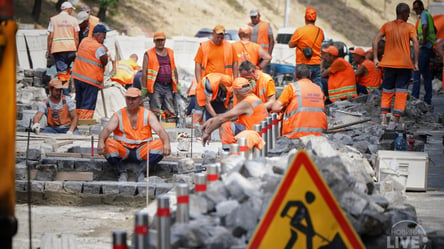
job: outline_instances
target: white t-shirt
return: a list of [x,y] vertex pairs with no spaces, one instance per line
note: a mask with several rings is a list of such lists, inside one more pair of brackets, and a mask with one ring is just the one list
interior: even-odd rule
[[[63,108],[63,100],[61,99],[59,103],[54,103],[48,98],[47,100],[51,109],[55,111],[59,110]],[[70,112],[76,108],[75,104],[71,98],[70,96],[65,96],[65,99],[68,111]],[[48,113],[47,107],[45,102],[40,102],[38,106],[38,111],[44,113],[46,116]]]

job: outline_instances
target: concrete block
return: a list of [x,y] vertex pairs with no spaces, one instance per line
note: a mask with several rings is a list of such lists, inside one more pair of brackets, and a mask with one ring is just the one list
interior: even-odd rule
[[42,192],[40,193],[44,192],[44,188],[45,182],[43,181],[32,181],[31,184],[31,191],[34,192]]
[[63,185],[64,190],[68,193],[80,194],[82,191],[83,186],[83,182],[71,181],[67,181],[65,182],[64,183],[64,187]]
[[28,160],[39,161],[41,160],[41,151],[38,149],[29,149],[28,152]]
[[45,188],[45,192],[62,192],[63,190],[63,185],[64,185],[63,181],[46,181],[44,186]]
[[55,179],[57,172],[57,168],[56,164],[40,164],[36,166],[37,171],[36,175],[34,179],[36,180],[43,181],[52,181]]
[[194,162],[191,158],[183,158],[178,161],[177,170],[178,173],[181,174],[194,172],[196,169]]
[[74,168],[79,171],[101,171],[102,169],[102,164],[97,161],[94,159],[76,159],[74,163]]
[[101,182],[84,182],[83,185],[83,189],[82,193],[87,194],[101,194],[101,189],[102,185]]
[[119,193],[121,195],[134,196],[136,193],[137,187],[137,183],[135,182],[120,182],[118,183]]
[[218,217],[223,217],[229,214],[234,210],[240,206],[239,202],[235,200],[227,200],[217,203],[216,208],[216,215],[220,216]]
[[99,182],[101,183],[102,193],[105,195],[115,195],[119,194],[119,186],[117,182],[116,182],[102,181],[104,182]]
[[265,162],[263,161],[247,160],[245,163],[244,170],[241,172],[247,177],[255,177],[260,178],[264,176],[266,174],[271,174],[272,172],[272,168],[266,166]]
[[193,182],[193,176],[190,174],[174,174],[172,178],[172,182],[177,183],[186,183],[190,186],[192,186]]
[[27,187],[28,183],[27,180],[16,180],[15,183],[15,188],[17,192],[23,192],[27,191]]
[[241,202],[246,199],[246,198],[255,196],[258,192],[258,186],[253,185],[253,184],[244,177],[238,173],[236,172],[231,172],[233,173],[229,174],[227,178],[223,181],[225,185],[225,186],[232,198],[240,202]]
[[66,159],[62,160],[58,160],[58,164],[57,162],[58,168],[60,170],[71,170],[75,169],[75,160],[69,159]]
[[356,193],[351,191],[346,191],[342,196],[339,202],[341,207],[347,212],[356,217],[360,217],[358,216],[368,207],[369,203],[364,197]]

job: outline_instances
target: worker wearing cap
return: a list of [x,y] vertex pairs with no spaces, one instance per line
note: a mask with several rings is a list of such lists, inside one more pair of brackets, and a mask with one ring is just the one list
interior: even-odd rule
[[210,73],[204,77],[200,83],[196,87],[196,94],[197,102],[199,106],[205,109],[204,117],[204,121],[208,120],[208,119],[217,115],[225,112],[229,109],[231,109],[233,100],[232,95],[232,78],[224,74],[218,73]]
[[274,47],[274,38],[272,29],[271,25],[267,22],[261,20],[260,17],[261,17],[260,13],[258,9],[252,9],[249,14],[251,22],[248,25],[252,27],[251,36],[251,41],[257,43],[271,55]]
[[419,54],[418,63],[419,71],[415,71],[413,75],[413,85],[411,93],[412,96],[418,99],[420,94],[421,78],[423,79],[423,83],[425,92],[424,96],[424,100],[427,104],[431,105],[432,93],[432,80],[433,78],[430,65],[430,59],[433,57],[434,53],[433,49],[436,44],[436,30],[433,17],[424,7],[423,1],[418,0],[413,1],[413,9],[418,16],[417,31],[418,38],[419,44]]
[[212,37],[210,40],[201,43],[194,59],[195,63],[195,74],[196,82],[201,82],[202,78],[206,75],[210,73],[222,73],[234,78],[238,77],[238,64],[235,50],[230,42],[224,40],[225,32],[225,27],[221,25],[217,25],[213,28]]
[[76,52],[79,45],[79,33],[80,29],[76,18],[71,16],[72,10],[75,9],[70,2],[64,2],[61,6],[61,11],[58,15],[51,17],[48,28],[49,34],[47,40],[47,51],[46,56],[53,55],[54,57],[57,73],[57,77],[61,80],[66,90],[64,90],[64,94],[69,94],[68,90],[70,77],[70,66],[76,56]]
[[[411,24],[407,23],[410,13],[409,5],[404,3],[399,3],[396,8],[396,20],[384,24],[375,37],[372,44],[373,45],[374,61],[375,65],[384,68],[384,73],[382,85],[381,112],[382,125],[388,125],[386,114],[392,111],[395,123],[399,123],[400,117],[404,115],[405,111],[406,102],[408,94],[408,85],[411,78],[412,70],[418,71],[418,66],[419,44],[417,39],[415,27]],[[384,55],[380,62],[378,58],[376,49],[380,40],[385,37],[386,41]],[[411,53],[410,42],[412,42],[414,54],[412,62]],[[393,97],[395,97],[393,109],[391,109]]]
[[38,104],[38,110],[33,119],[33,124],[32,129],[38,134],[40,131],[40,121],[44,114],[47,118],[47,126],[40,132],[49,133],[65,133],[69,135],[76,134],[80,134],[77,128],[78,118],[75,107],[75,104],[69,95],[62,95],[62,82],[58,79],[52,79],[49,84],[49,98]]
[[[290,48],[296,48],[296,65],[305,64],[309,66],[311,74],[310,78],[314,83],[319,85],[322,89],[321,80],[321,47],[324,40],[324,34],[323,30],[319,27],[315,25],[315,23],[317,16],[316,10],[311,7],[307,7],[305,13],[305,26],[296,29],[290,40],[288,44]],[[312,52],[312,56],[308,58],[303,54],[303,49],[307,48],[311,48]]]
[[[322,72],[321,76],[323,81],[324,93],[327,88],[329,101],[333,102],[337,100],[344,99],[352,97],[357,97],[355,77],[354,71],[352,65],[343,58],[338,56],[339,53],[337,48],[331,44],[330,46],[321,50],[325,53],[324,57],[327,63],[331,63],[330,67]],[[328,76],[328,80],[326,79]]]
[[[119,181],[127,181],[128,177],[127,171],[122,163],[127,162],[137,162],[139,165],[136,174],[137,181],[144,181],[147,166],[147,155],[149,149],[149,167],[155,166],[158,162],[171,153],[170,143],[168,135],[154,114],[142,106],[143,100],[141,92],[138,88],[129,88],[125,94],[126,107],[122,108],[113,115],[107,124],[99,134],[98,149],[98,153],[104,156],[111,165],[117,167],[119,174]],[[158,135],[160,139],[152,140],[152,129]],[[109,138],[110,133],[114,134],[113,138]]]
[[76,60],[74,62],[72,76],[74,79],[76,95],[76,106],[78,115],[80,119],[92,119],[94,115],[94,111],[96,106],[97,96],[99,90],[104,88],[103,82],[104,76],[104,71],[105,67],[108,62],[107,48],[103,44],[106,37],[106,33],[110,30],[103,24],[98,24],[94,29],[92,38],[88,37],[83,39],[79,47]]
[[91,15],[91,10],[89,6],[87,5],[83,5],[80,9],[81,11],[85,11],[88,15],[88,37],[90,37],[90,39],[93,35],[93,31],[95,26],[100,23],[100,19],[98,17]]
[[117,82],[127,89],[132,86],[136,73],[140,70],[140,66],[137,64],[138,58],[139,57],[135,54],[131,54],[129,58],[125,60],[121,60],[117,61],[116,66],[115,64],[114,74],[111,79],[113,81]]
[[355,73],[356,79],[356,86],[358,94],[362,93],[367,94],[374,90],[374,89],[378,89],[382,82],[381,79],[380,70],[375,66],[373,62],[366,58],[366,52],[361,48],[357,48],[351,52],[353,61],[359,66]]
[[89,14],[85,11],[80,11],[77,15],[76,20],[77,18],[77,22],[80,28],[79,35],[79,43],[86,37],[88,37],[89,29],[89,22],[88,18]]
[[261,70],[265,67],[270,63],[272,58],[268,51],[264,49],[256,43],[250,41],[251,35],[251,27],[247,25],[244,25],[239,28],[238,36],[239,34],[240,40],[232,44],[236,52],[236,55],[238,59],[239,66],[242,62],[247,60],[251,62]]
[[240,77],[234,80],[232,85],[234,94],[239,101],[240,102],[227,112],[210,119],[205,122],[202,127],[202,142],[204,146],[210,142],[211,138],[211,132],[220,127],[221,127],[219,131],[223,149],[229,149],[229,144],[232,144],[236,142],[235,135],[244,130],[253,130],[254,125],[259,124],[269,115],[263,102],[253,93],[250,84],[247,79]]
[[143,98],[149,93],[150,103],[150,108],[160,120],[161,117],[166,120],[175,120],[176,116],[176,112],[174,106],[174,99],[173,92],[176,93],[180,92],[180,86],[178,82],[178,74],[175,63],[173,50],[165,47],[165,43],[166,37],[164,32],[155,32],[153,38],[155,47],[147,51],[144,55],[142,70],[141,87]]
[[[258,69],[249,61],[245,61],[240,64],[239,68],[239,72],[241,77],[245,78],[249,81],[252,88],[252,92],[262,100],[268,110],[270,110],[272,105],[276,99],[276,95],[275,82],[269,74],[265,73]],[[237,104],[237,99],[235,99],[234,103]]]
[[297,138],[310,135],[320,136],[327,130],[328,126],[324,103],[325,98],[322,89],[316,84],[315,84],[309,79],[310,75],[309,66],[302,64],[296,66],[295,73],[296,81],[287,85],[284,89],[279,98],[272,106],[272,111],[279,112],[286,106],[283,118],[282,131],[282,135],[291,138]]

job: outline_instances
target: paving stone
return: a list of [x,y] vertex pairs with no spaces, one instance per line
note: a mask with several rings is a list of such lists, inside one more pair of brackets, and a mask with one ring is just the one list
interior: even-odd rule
[[40,193],[44,192],[44,190],[45,182],[43,181],[32,181],[31,184],[31,190],[34,192],[42,192]]
[[119,187],[118,182],[116,182],[102,181],[101,184],[102,189],[102,193],[105,195],[115,195],[119,194]]
[[45,192],[61,192],[63,191],[63,187],[64,185],[63,181],[46,181],[44,186],[45,190]]
[[76,170],[81,171],[101,171],[103,165],[99,163],[94,159],[79,159],[74,162],[74,166]]
[[101,194],[101,190],[102,184],[101,182],[84,182],[83,185],[83,189],[82,193],[87,194]]
[[120,182],[118,183],[119,193],[121,195],[134,196],[136,193],[137,187],[137,183],[135,182]]
[[63,186],[64,190],[68,193],[72,193],[79,194],[82,192],[83,182],[71,181],[65,181]]
[[57,168],[56,164],[40,164],[36,166],[37,172],[35,178],[35,180],[46,181],[54,181],[57,173]]

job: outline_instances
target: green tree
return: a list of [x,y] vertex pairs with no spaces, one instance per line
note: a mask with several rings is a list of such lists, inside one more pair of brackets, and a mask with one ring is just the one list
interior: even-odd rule
[[118,0],[100,0],[99,6],[100,6],[99,12],[98,13],[98,17],[102,22],[106,21],[106,16],[107,10],[112,16],[117,10],[118,4]]

